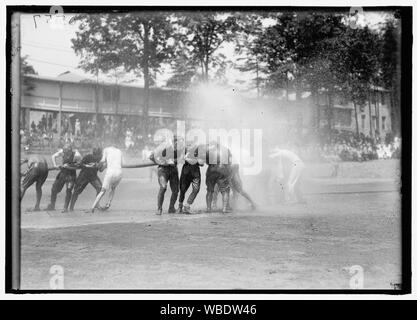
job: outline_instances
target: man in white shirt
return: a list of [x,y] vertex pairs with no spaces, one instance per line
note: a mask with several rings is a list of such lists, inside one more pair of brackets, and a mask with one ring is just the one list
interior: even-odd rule
[[[301,190],[300,185],[301,187],[302,176],[305,166],[304,162],[293,152],[289,150],[279,149],[281,148],[275,148],[270,155],[270,158],[277,160],[277,173],[278,177],[283,178],[284,176],[288,176],[285,183],[288,194],[288,199],[291,200],[295,196],[298,203],[305,203]],[[284,174],[284,170],[287,171],[288,175],[285,175]]]
[[105,164],[107,169],[104,177],[102,187],[93,204],[92,208],[92,212],[99,207],[99,200],[103,197],[107,190],[110,190],[108,201],[106,205],[103,209],[105,210],[109,209],[114,196],[115,190],[122,178],[122,154],[121,150],[111,146],[104,149],[102,158],[99,164]]

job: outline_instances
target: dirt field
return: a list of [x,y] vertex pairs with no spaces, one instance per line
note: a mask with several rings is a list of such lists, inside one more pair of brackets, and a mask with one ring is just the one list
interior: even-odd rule
[[[92,214],[83,212],[92,205],[94,190],[89,186],[80,197],[74,213],[46,212],[29,212],[35,201],[34,188],[29,189],[22,203],[22,266],[21,283],[23,289],[48,289],[51,276],[49,272],[52,265],[61,265],[64,269],[65,289],[294,289],[349,288],[349,268],[357,264],[364,269],[364,288],[392,289],[401,278],[400,225],[401,212],[398,181],[392,173],[387,176],[354,176],[350,178],[346,173],[337,179],[310,176],[305,185],[307,205],[285,205],[272,203],[260,195],[261,186],[249,180],[244,182],[259,204],[259,209],[250,213],[243,202],[237,212],[224,215],[220,213],[207,214],[199,212],[193,215],[165,214],[161,217],[155,215],[157,182],[148,183],[148,171],[128,170],[116,194],[111,210]],[[49,200],[52,175],[45,185],[41,207],[45,207]],[[203,183],[195,208],[203,210],[205,189]],[[58,197],[57,208],[61,208],[64,196],[63,191]],[[397,173],[399,165],[386,162],[382,165],[392,167]],[[374,164],[367,163],[364,172],[369,172]],[[170,195],[167,191],[165,206]],[[387,172],[377,168],[376,172]]]

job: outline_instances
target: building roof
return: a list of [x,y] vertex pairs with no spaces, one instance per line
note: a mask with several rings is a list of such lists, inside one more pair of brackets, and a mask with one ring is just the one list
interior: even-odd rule
[[[96,80],[93,78],[84,77],[74,73],[68,71],[58,75],[57,77],[45,76],[36,75],[32,74],[25,74],[24,77],[35,79],[50,81],[56,82],[77,83],[88,83],[95,84]],[[137,88],[143,88],[145,87],[134,84],[128,83],[118,83],[118,87]],[[151,90],[172,91],[176,91],[181,92],[183,91],[171,88],[151,87]],[[99,81],[99,85],[106,86],[113,86],[116,84],[111,82]]]

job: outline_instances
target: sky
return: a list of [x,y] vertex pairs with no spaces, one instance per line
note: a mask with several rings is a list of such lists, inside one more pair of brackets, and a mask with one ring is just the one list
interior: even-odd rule
[[[26,56],[29,63],[33,66],[40,76],[54,77],[64,72],[69,71],[88,78],[93,78],[92,75],[86,73],[78,67],[80,60],[71,48],[71,39],[75,37],[75,34],[78,28],[78,24],[69,24],[72,15],[65,15],[64,19],[60,18],[51,19],[46,15],[36,16],[32,14],[26,14],[21,16],[21,50],[22,56]],[[384,20],[384,14],[375,12],[373,13],[366,13],[361,21],[375,27]],[[243,74],[236,70],[227,70],[227,76],[230,83],[239,87],[239,82],[235,82],[244,79],[248,80],[251,76],[247,74]],[[157,86],[164,86],[166,81],[170,76],[170,68],[166,66],[157,77]],[[232,45],[226,45],[219,49],[228,58],[233,61],[234,57],[234,49]],[[131,81],[131,84],[142,86],[143,82],[141,78],[129,77],[120,81]],[[99,80],[113,82],[114,80],[103,75],[99,75]]]

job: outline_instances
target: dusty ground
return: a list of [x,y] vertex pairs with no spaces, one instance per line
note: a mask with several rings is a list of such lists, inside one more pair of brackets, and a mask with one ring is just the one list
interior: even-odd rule
[[[101,288],[122,289],[227,289],[349,288],[349,266],[358,265],[364,269],[364,287],[390,289],[400,281],[401,262],[400,195],[397,180],[389,177],[343,177],[336,179],[310,177],[304,186],[308,205],[287,205],[268,203],[257,191],[262,186],[249,180],[246,185],[260,206],[255,212],[248,212],[244,203],[238,212],[223,215],[199,213],[193,215],[165,214],[161,217],[154,215],[157,187],[157,182],[148,183],[146,171],[127,171],[124,180],[117,191],[111,211],[91,214],[83,211],[92,205],[94,194],[91,186],[80,196],[75,213],[45,212],[28,212],[35,200],[34,189],[30,189],[22,203],[22,269],[21,281],[23,289],[39,288],[49,289],[50,266],[59,265],[64,267],[65,289]],[[50,178],[45,185],[41,206],[45,207],[49,201],[51,182]],[[196,209],[204,209],[204,186],[196,204]],[[64,196],[61,192],[56,206],[61,208]],[[363,172],[369,171],[369,163]]]

